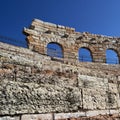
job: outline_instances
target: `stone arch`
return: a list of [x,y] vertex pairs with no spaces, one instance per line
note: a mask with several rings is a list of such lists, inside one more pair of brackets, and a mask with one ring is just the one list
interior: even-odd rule
[[108,48],[107,50],[106,48],[106,63],[109,64],[119,64],[119,59],[117,50],[116,50],[112,48]]
[[86,47],[81,47],[80,49],[79,47],[78,54],[79,57],[78,58],[79,61],[84,62],[92,62],[93,60],[93,58],[92,53],[90,49]]
[[47,53],[48,56],[54,57],[63,58],[64,57],[64,53],[62,45],[56,42],[49,42],[46,47],[47,49],[46,53]]

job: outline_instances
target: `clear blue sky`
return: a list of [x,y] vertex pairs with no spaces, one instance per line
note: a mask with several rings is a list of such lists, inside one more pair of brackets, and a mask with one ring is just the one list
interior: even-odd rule
[[26,38],[25,37],[22,33],[23,27],[28,27],[31,23],[31,21],[35,18],[40,19],[44,21],[50,22],[62,25],[73,27],[77,30],[76,31],[82,32],[87,31],[91,33],[100,34],[111,36],[120,36],[120,0],[1,0],[0,3],[0,35],[2,35],[10,37],[17,39],[23,40]]

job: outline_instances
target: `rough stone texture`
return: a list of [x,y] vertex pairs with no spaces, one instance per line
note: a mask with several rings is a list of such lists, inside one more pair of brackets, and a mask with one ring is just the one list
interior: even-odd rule
[[[51,61],[50,57],[41,55],[37,53],[31,52],[30,50],[16,47],[1,43],[0,44],[1,49],[0,54],[0,84],[1,82],[0,91],[0,115],[10,115],[38,113],[48,113],[55,112],[53,113],[60,112],[58,113],[65,112],[71,112],[95,110],[105,110],[109,111],[114,109],[116,114],[120,106],[119,93],[120,93],[119,80],[120,72],[119,65],[112,65],[93,63],[79,63],[75,66],[68,64],[63,63],[59,61]],[[90,113],[90,112],[84,114],[86,115],[92,114],[93,116],[98,115],[98,112],[94,112]],[[32,55],[34,54],[34,60]]]
[[[64,35],[69,33],[69,36],[77,36],[74,34],[80,35],[80,33],[76,33],[73,28],[68,28],[61,26],[56,26],[59,31],[55,30],[56,25],[42,22],[38,20],[34,20],[30,29],[25,29],[26,34],[28,35],[28,43],[30,49],[21,48],[2,43],[0,43],[0,112],[1,120],[18,120],[22,120],[28,119],[39,120],[46,119],[43,114],[52,115],[52,119],[71,119],[69,120],[78,119],[75,117],[83,116],[92,117],[100,114],[104,115],[104,113],[109,114],[118,114],[120,106],[120,65],[110,65],[103,63],[93,63],[73,61],[64,56],[66,58],[52,58],[46,55],[44,49],[48,42],[54,42],[52,38],[56,38],[56,42],[62,43],[63,41],[69,46],[74,50],[79,50],[74,48],[76,40],[69,39],[69,42],[67,42],[67,35]],[[46,35],[48,36],[48,39],[43,37],[42,36]],[[88,119],[86,118],[79,118],[82,120]],[[17,114],[18,118],[13,117]],[[69,51],[67,47],[65,51]],[[86,36],[85,32],[82,35]],[[40,36],[38,38],[38,31]],[[101,39],[105,37],[99,37]],[[86,44],[81,40],[83,44]],[[96,61],[99,59],[93,59]],[[60,114],[63,116],[60,118]],[[7,118],[6,116],[12,116]],[[36,44],[37,45],[37,51],[36,49]],[[34,40],[30,42],[29,40]],[[89,37],[90,34],[87,35]],[[31,45],[35,45],[34,47]],[[73,47],[71,46],[73,43]],[[96,46],[96,44],[93,45]]]
[[55,86],[49,85],[41,85],[30,83],[23,83],[8,81],[4,80],[0,83],[2,84],[0,87],[1,94],[0,95],[0,105],[1,103],[0,109],[1,109],[0,113],[1,115],[8,114],[12,114],[31,113],[44,113],[53,111],[54,112],[62,112],[62,111],[66,112],[73,111],[77,110],[80,105],[79,97],[80,99],[80,93],[78,89],[73,87],[63,88]]

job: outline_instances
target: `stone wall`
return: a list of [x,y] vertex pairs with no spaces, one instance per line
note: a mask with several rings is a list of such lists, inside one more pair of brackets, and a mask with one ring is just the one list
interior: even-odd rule
[[102,63],[91,63],[85,62],[87,63],[75,61],[74,63],[69,61],[64,62],[63,60],[59,59],[52,59],[51,57],[34,52],[29,49],[21,48],[1,43],[0,42],[0,103],[0,119],[3,120],[60,120],[68,119],[85,117],[85,116],[90,117],[95,116],[101,114],[101,115],[108,114],[119,114],[120,102],[119,98],[120,88],[119,84],[120,78],[120,65],[110,65]]
[[[75,32],[75,29],[45,22],[35,19],[29,28],[24,28],[24,33],[27,37],[27,40],[29,49],[27,48],[16,47],[11,45],[5,44],[0,42],[0,120],[89,120],[107,120],[105,119],[119,120],[120,104],[120,65],[111,65],[105,64],[106,60],[105,56],[105,52],[107,48],[114,49],[118,54],[118,58],[120,55],[120,45],[119,38],[110,37],[98,35],[94,35],[89,33],[83,33]],[[62,48],[64,56],[63,58],[51,57],[47,55],[47,50],[46,48],[49,43],[58,43]],[[82,47],[88,48],[91,51],[93,59],[93,63],[86,62],[82,62],[78,61],[78,50]]]
[[47,54],[47,50],[46,48],[49,43],[57,43],[60,45],[61,45],[64,56],[64,59],[68,59],[74,61],[78,60],[79,56],[78,55],[78,49],[84,47],[90,50],[93,60],[93,62],[105,63],[106,61],[106,51],[107,49],[111,49],[115,51],[118,55],[119,59],[120,62],[120,38],[104,36],[102,35],[91,34],[87,32],[82,33],[78,32],[76,32],[74,28],[65,27],[63,26],[50,23],[41,21],[42,20],[34,19],[32,22],[32,23],[29,28],[24,28],[24,33],[27,37],[28,45],[29,49],[30,49],[39,53],[43,54]]

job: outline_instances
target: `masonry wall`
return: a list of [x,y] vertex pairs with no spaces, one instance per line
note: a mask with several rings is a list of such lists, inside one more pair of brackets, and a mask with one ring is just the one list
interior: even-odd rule
[[50,23],[41,21],[41,20],[36,19],[34,20],[33,20],[29,28],[24,28],[24,33],[27,37],[26,38],[28,42],[28,48],[32,50],[42,54],[47,54],[47,50],[46,48],[48,44],[52,42],[60,44],[62,48],[64,56],[64,59],[68,59],[74,61],[78,60],[79,56],[78,55],[78,50],[83,47],[84,47],[90,50],[92,55],[93,61],[93,62],[106,63],[106,51],[107,49],[111,49],[115,51],[118,55],[120,61],[120,38],[114,37],[110,37],[101,35],[91,34],[87,32],[82,33],[78,32],[76,32],[74,28],[65,27],[63,26]]
[[0,112],[1,120],[7,119],[8,120],[31,120],[29,119],[36,120],[54,120],[70,118],[75,118],[89,116],[95,116],[101,114],[101,115],[108,114],[118,114],[120,106],[120,96],[119,98],[120,88],[119,84],[120,78],[120,65],[109,65],[102,63],[97,63],[71,62],[72,61],[65,62],[61,60],[57,59],[52,59],[48,56],[42,55],[36,52],[33,52],[29,49],[20,48],[12,46],[2,43],[0,43],[0,103]]

